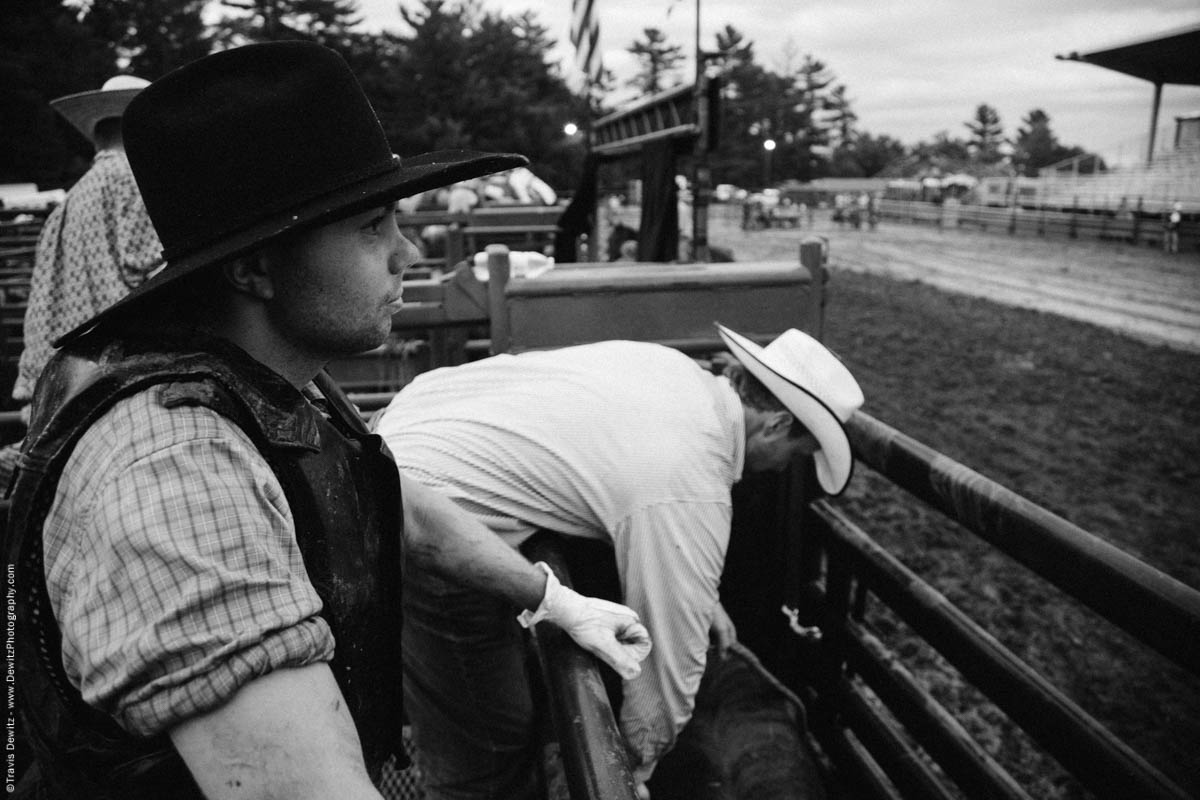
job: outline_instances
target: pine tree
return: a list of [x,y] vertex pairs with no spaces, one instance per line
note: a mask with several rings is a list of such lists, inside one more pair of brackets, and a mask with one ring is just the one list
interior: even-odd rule
[[513,16],[482,12],[477,6],[452,4],[438,0],[424,0],[415,8],[401,7],[399,13],[410,35],[386,37],[376,45],[380,64],[351,62],[377,110],[394,150],[402,154],[449,148],[466,148],[521,153],[531,158],[533,171],[560,189],[573,183],[582,154],[562,134],[564,123],[584,120],[586,99],[573,96],[557,66],[549,64],[549,53],[554,43],[530,11]]
[[826,148],[829,143],[830,127],[817,112],[825,108],[828,94],[826,90],[835,79],[824,63],[810,55],[806,55],[792,78],[792,84],[783,94],[789,104],[786,141],[788,145],[780,162],[792,171],[791,177],[807,182],[828,172],[828,161],[813,148]]
[[[1050,117],[1041,109],[1032,109],[1022,121],[1024,127],[1018,128],[1014,146],[1013,160],[1021,174],[1032,177],[1038,175],[1040,169],[1080,156],[1089,155],[1084,148],[1077,146],[1066,146],[1061,144],[1051,128]],[[1096,157],[1081,160],[1074,168],[1083,173],[1107,169],[1102,158]]]
[[675,71],[684,58],[681,46],[668,44],[665,36],[659,28],[644,28],[643,33],[645,40],[635,40],[627,51],[637,57],[640,65],[640,71],[627,84],[636,88],[644,95],[652,95],[671,87],[666,84],[671,81],[671,86],[678,86],[682,82]]
[[0,182],[37,182],[42,189],[70,186],[87,168],[92,154],[92,143],[76,131],[48,105],[52,99],[77,92],[95,90],[118,71],[115,48],[98,35],[89,21],[80,18],[78,8],[67,7],[59,0],[1,0],[0,5],[0,104],[0,140],[6,143],[0,150]]
[[734,27],[728,25],[716,35],[717,48],[723,55],[723,80],[720,115],[721,119],[720,146],[718,151],[709,157],[715,183],[730,183],[743,186],[757,185],[761,180],[763,157],[762,143],[766,135],[763,124],[768,115],[767,73],[755,60],[753,43]]
[[235,14],[226,14],[219,23],[217,37],[224,42],[235,43],[292,40],[314,41],[339,50],[351,46],[355,38],[351,30],[362,22],[355,0],[219,0],[220,6],[235,10]]
[[211,41],[202,18],[202,13],[209,0],[94,0],[87,8],[86,17],[97,32],[115,46],[119,58],[130,74],[153,80],[182,65],[205,55],[211,50]]
[[836,147],[845,148],[852,145],[854,136],[854,126],[858,118],[851,108],[851,101],[846,95],[847,87],[839,83],[824,100],[824,108],[830,112],[828,123],[836,142]]
[[1003,127],[996,109],[986,104],[982,104],[977,107],[974,119],[964,123],[970,132],[969,144],[973,149],[975,158],[986,164],[992,164],[1003,159],[1003,154],[1000,150],[1000,146],[1003,142]]

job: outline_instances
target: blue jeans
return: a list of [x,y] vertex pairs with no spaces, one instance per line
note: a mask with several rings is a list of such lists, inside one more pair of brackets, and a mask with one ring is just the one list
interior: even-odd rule
[[544,797],[539,762],[540,750],[523,632],[515,618],[519,610],[505,603],[448,582],[405,563],[403,589],[405,619],[402,638],[405,704],[428,796],[436,800],[523,800]]

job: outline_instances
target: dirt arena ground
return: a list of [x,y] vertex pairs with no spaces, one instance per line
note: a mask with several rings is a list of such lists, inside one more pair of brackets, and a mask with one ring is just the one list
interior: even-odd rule
[[[867,400],[863,410],[1134,554],[1184,584],[1200,586],[1200,253],[1169,256],[1145,247],[1040,239],[883,223],[876,231],[840,229],[819,217],[813,230],[744,232],[718,211],[710,227],[710,242],[732,250],[737,261],[796,259],[801,237],[815,234],[829,238],[830,293],[824,338],[860,378]],[[991,633],[1045,674],[1191,794],[1200,795],[1200,681],[1132,644],[1130,639],[961,531],[941,522],[863,468],[839,505],[860,519],[912,568],[985,625]],[[1072,798],[1088,796],[941,660],[906,638],[900,622],[877,613],[873,622],[919,663],[919,676],[1000,761],[1042,798]]]

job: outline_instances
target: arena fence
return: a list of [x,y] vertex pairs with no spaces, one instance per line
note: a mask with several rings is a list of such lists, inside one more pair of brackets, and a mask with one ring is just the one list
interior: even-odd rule
[[[884,219],[909,223],[934,225],[941,229],[971,229],[1007,233],[1011,235],[1082,239],[1162,247],[1165,229],[1161,215],[1149,215],[1139,212],[1136,207],[1128,213],[1119,216],[1114,212],[1092,210],[1081,206],[1073,210],[1047,207],[1037,208],[987,206],[885,199],[880,201],[880,213]],[[1184,217],[1180,230],[1180,249],[1190,251],[1200,248],[1200,219]]]
[[[755,545],[789,580],[767,580],[760,565],[751,589],[787,584],[796,599],[791,672],[778,674],[808,705],[810,727],[833,772],[852,783],[854,798],[1029,798],[1036,793],[1008,772],[915,677],[909,654],[891,649],[874,625],[871,611],[885,608],[938,653],[1092,794],[1101,798],[1186,798],[1190,794],[1056,687],[1040,671],[990,636],[982,626],[906,567],[832,500],[808,498],[805,487],[813,485],[805,466],[763,485],[748,481],[735,488],[735,527],[748,519],[786,544],[787,558]],[[858,462],[1076,600],[1193,679],[1200,676],[1200,593],[947,457],[860,412],[847,427]],[[566,779],[573,799],[628,798],[631,786],[605,693],[597,685],[596,661],[553,631],[535,633]],[[824,294],[824,249],[810,241],[800,252],[812,283],[798,282],[788,304],[794,319],[819,332]],[[455,320],[454,283],[441,283],[441,297],[431,296],[419,324],[490,323],[486,293],[464,296],[474,310]],[[387,797],[422,797],[418,772],[410,770],[385,777]],[[769,626],[738,625],[751,638],[759,626],[764,633],[754,649],[762,654],[779,638]],[[353,397],[368,415],[390,396],[386,393]],[[602,312],[611,292],[572,292],[564,297],[591,297]],[[695,293],[729,286],[678,285],[679,298]],[[721,590],[740,582],[731,556]],[[777,604],[771,609],[751,608],[751,618],[779,617]],[[568,325],[559,333],[572,335],[579,325]]]
[[[868,619],[871,605],[886,607],[953,666],[1078,781],[1098,798],[1186,798],[1188,794],[959,609],[879,544],[832,501],[819,500],[803,508],[799,527],[804,610],[821,633],[803,640],[804,658],[811,716],[818,740],[844,773],[855,777],[857,798],[1027,798],[1031,796],[912,675],[904,656],[886,647]],[[858,461],[951,519],[1194,676],[1200,675],[1200,593],[960,464],[860,412],[847,426]]]

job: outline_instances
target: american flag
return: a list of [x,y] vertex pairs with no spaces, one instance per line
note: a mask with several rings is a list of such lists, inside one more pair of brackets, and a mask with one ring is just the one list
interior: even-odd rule
[[575,49],[575,64],[590,84],[596,83],[601,75],[602,63],[598,45],[599,39],[599,27],[597,19],[593,12],[594,0],[572,0],[573,8],[570,39]]

